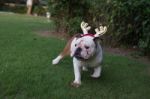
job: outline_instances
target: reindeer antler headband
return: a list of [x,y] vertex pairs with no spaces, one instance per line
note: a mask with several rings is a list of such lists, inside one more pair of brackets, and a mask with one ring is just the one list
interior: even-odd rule
[[106,33],[107,31],[107,27],[105,26],[100,25],[100,27],[95,29],[96,34],[94,35],[88,33],[88,32],[91,28],[90,25],[89,27],[87,22],[86,24],[83,20],[81,23],[81,28],[83,32],[84,35],[83,36],[89,35],[90,37],[92,35],[94,37],[99,37]]

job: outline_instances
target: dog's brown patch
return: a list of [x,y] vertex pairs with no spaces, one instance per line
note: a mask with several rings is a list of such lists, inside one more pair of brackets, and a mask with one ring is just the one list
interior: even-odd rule
[[76,36],[75,34],[68,42],[63,50],[60,54],[63,58],[64,57],[70,55],[70,52],[71,44],[73,40]]

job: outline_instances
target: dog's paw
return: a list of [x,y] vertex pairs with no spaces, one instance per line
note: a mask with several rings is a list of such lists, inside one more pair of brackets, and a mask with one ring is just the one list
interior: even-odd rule
[[53,65],[55,65],[59,63],[59,60],[57,59],[53,59],[52,62]]
[[91,77],[96,79],[100,77],[100,75],[92,74]]
[[61,55],[57,56],[54,60],[53,58],[52,64],[55,65],[59,63],[59,62],[63,57]]
[[88,71],[88,68],[86,67],[82,67],[83,72],[84,71]]
[[77,88],[81,86],[81,83],[79,82],[75,82],[75,81],[71,83],[71,86]]

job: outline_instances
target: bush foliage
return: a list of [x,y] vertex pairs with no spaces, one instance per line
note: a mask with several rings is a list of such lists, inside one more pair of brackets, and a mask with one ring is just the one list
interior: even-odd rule
[[147,55],[150,50],[150,4],[150,0],[99,0],[80,0],[82,1],[76,0],[48,0],[49,2],[49,9],[53,16],[58,22],[59,23],[66,23],[62,25],[66,28],[71,35],[78,32],[80,29],[80,21],[83,20],[89,23],[90,23],[90,25],[98,27],[99,24],[103,24],[108,26],[109,27],[107,35],[108,43],[115,42],[115,44],[121,44],[133,46],[137,46],[143,50]]

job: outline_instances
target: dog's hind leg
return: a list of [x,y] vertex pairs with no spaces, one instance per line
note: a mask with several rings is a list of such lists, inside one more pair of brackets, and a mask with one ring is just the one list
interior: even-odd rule
[[101,66],[96,67],[94,69],[94,73],[90,76],[94,78],[99,78],[101,75],[101,70],[102,70]]
[[70,55],[70,48],[72,40],[73,39],[69,40],[69,41],[66,45],[62,52],[54,59],[53,58],[52,64],[54,65],[58,64],[60,60],[64,58],[66,56]]
[[56,58],[52,60],[52,64],[55,65],[59,63],[59,61],[64,57],[60,55],[62,54],[58,55]]

